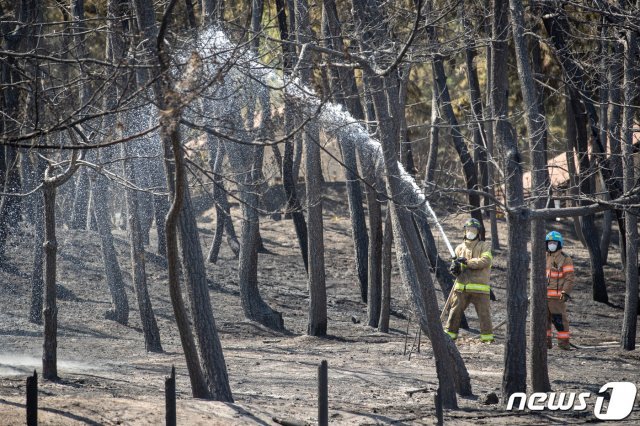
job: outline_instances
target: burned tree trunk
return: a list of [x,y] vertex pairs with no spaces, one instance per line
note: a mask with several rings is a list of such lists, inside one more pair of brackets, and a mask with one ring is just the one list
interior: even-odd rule
[[[472,190],[478,190],[478,177],[476,165],[471,156],[459,128],[458,121],[453,110],[444,67],[443,55],[437,53],[432,60],[432,69],[434,81],[434,88],[443,117],[448,123],[451,129],[451,134],[455,150],[457,152],[461,162],[467,189]],[[471,216],[483,223],[483,218],[480,209],[480,199],[476,192],[469,192],[468,197],[469,205],[473,208]],[[435,28],[430,24],[427,28],[427,33],[429,38],[432,43],[437,43],[435,32]]]
[[491,89],[492,99],[491,103],[494,122],[493,134],[496,144],[502,147],[505,157],[503,167],[506,184],[506,199],[509,210],[507,216],[509,257],[507,261],[507,325],[504,355],[504,369],[502,381],[502,397],[505,404],[511,394],[526,391],[526,348],[527,284],[523,277],[527,277],[528,261],[526,235],[521,231],[527,227],[527,212],[524,206],[524,200],[522,174],[522,162],[514,130],[507,119],[508,99],[508,88],[507,69],[504,65],[507,59],[507,40],[509,29],[507,0],[495,0],[493,13],[490,73],[493,85]]
[[[461,161],[467,189],[472,190],[477,190],[478,179],[476,166],[467,148],[459,128],[458,122],[452,107],[444,69],[443,59],[440,55],[436,55],[432,63],[435,83],[434,90],[437,90],[440,105],[444,117],[451,128],[451,133],[455,149]],[[483,219],[480,209],[480,200],[477,193],[469,192],[468,197],[469,204],[473,209],[470,215],[483,223]]]
[[114,245],[109,216],[108,197],[108,188],[106,178],[100,175],[92,176],[92,189],[94,200],[94,210],[101,246],[105,275],[111,298],[111,309],[105,313],[105,318],[112,320],[125,325],[128,323],[129,311],[129,306],[123,278]]
[[[622,43],[616,42],[613,45],[613,51],[610,59],[611,63],[609,67],[609,103],[607,123],[607,132],[610,154],[608,158],[611,168],[611,179],[618,181],[618,185],[622,187],[623,169],[620,134],[621,136],[621,127],[622,111],[621,106],[623,103],[622,93],[624,49]],[[620,244],[620,253],[622,264],[626,263],[625,249],[624,244]],[[618,229],[620,242],[625,241],[624,229]]]
[[[128,211],[128,227],[130,246],[130,254],[133,282],[136,294],[145,343],[145,349],[149,352],[162,352],[162,349],[159,332],[148,291],[143,233],[138,215],[139,209],[137,193],[127,187],[125,194]],[[136,178],[132,163],[132,159],[128,158],[129,154],[126,144],[122,144],[123,168],[124,174],[126,178],[132,185],[136,185]]]
[[[173,201],[166,218],[165,225],[165,230],[167,253],[167,261],[169,292],[185,358],[191,384],[192,394],[194,398],[212,399],[213,393],[207,383],[199,357],[189,318],[180,287],[179,257],[177,225],[184,198],[184,185],[183,180],[176,180],[174,185],[169,181],[169,187],[173,187]],[[182,168],[183,167],[178,137],[174,135],[175,142],[171,145],[175,148],[175,158],[176,178],[181,177],[183,173]],[[167,134],[165,138],[170,138],[171,134]],[[172,161],[167,157],[166,162]]]
[[90,185],[88,174],[88,170],[82,168],[75,178],[75,188],[70,220],[69,225],[71,229],[86,229]]
[[180,238],[182,257],[182,266],[191,298],[191,312],[198,342],[200,358],[203,364],[203,369],[211,390],[213,399],[230,402],[233,400],[229,384],[228,377],[220,340],[217,332],[211,304],[203,255],[200,243],[199,234],[188,188],[185,186],[183,206],[180,214],[178,226],[180,231]]
[[[164,222],[169,209],[169,203],[168,196],[164,194],[153,194],[153,208],[154,218],[157,236],[157,254],[166,260],[166,240]],[[166,192],[166,184],[163,182],[162,171],[163,173],[161,161],[157,161],[151,168],[152,179],[152,183],[156,191]]]
[[[639,70],[637,62],[638,52],[638,32],[627,28],[624,74],[624,97],[625,101],[622,128],[622,144],[624,179],[624,192],[628,193],[636,187],[635,183],[633,146],[634,128],[634,103],[637,99],[638,92]],[[627,237],[625,277],[626,285],[624,319],[621,336],[621,347],[626,350],[634,350],[636,346],[636,332],[637,328],[639,284],[638,277],[638,222],[637,218],[638,210],[630,208],[625,213],[626,237]],[[640,8],[640,0],[636,4],[636,8]]]
[[225,153],[224,143],[217,141],[213,141],[212,135],[207,135],[209,147],[209,162],[213,175],[213,194],[216,210],[216,226],[213,240],[207,258],[208,262],[212,263],[216,263],[218,258],[224,232],[226,231],[227,235],[227,241],[234,255],[238,257],[240,253],[240,245],[237,238],[231,215],[226,191],[222,177],[222,170]]
[[[294,146],[291,141],[285,142],[283,159],[282,164],[282,171],[283,187],[287,201],[286,206],[286,211],[290,215],[293,222],[305,269],[308,271],[308,239],[306,222],[298,196],[296,186],[296,181],[293,170]],[[295,127],[294,112],[292,104],[285,99],[285,134],[291,134]]]
[[[487,181],[489,196],[496,197],[496,181],[494,161],[494,128],[492,124],[486,126],[487,160],[487,169],[488,177]],[[494,71],[490,64],[493,64],[493,46],[489,43],[486,49],[487,76],[485,86],[486,90],[486,99],[485,120],[493,120],[494,116],[493,97],[492,90],[494,86],[493,80],[494,78],[493,73]],[[491,247],[494,252],[500,250],[500,243],[497,224],[497,207],[494,200],[494,204],[489,208],[489,216],[491,235]],[[493,15],[492,4],[492,0],[483,0],[483,7],[487,16]],[[487,18],[484,25],[486,35],[492,35],[493,19]]]
[[429,135],[429,148],[425,172],[424,184],[427,192],[432,191],[435,187],[435,172],[438,165],[439,133],[439,127],[441,123],[438,101],[437,90],[433,90],[431,108],[431,117]]
[[[586,129],[586,119],[585,112],[574,90],[569,89],[569,94],[574,114],[573,118],[575,121],[577,133],[577,150],[579,166],[578,176],[580,192],[580,205],[586,205],[590,202],[582,199],[584,195],[589,196],[595,192],[595,176],[597,172],[589,157]],[[590,259],[592,283],[592,294],[593,300],[604,303],[608,303],[608,296],[605,281],[599,237],[595,224],[595,218],[593,214],[589,214],[581,217],[580,221],[582,234],[584,236]]]
[[[286,206],[287,215],[292,219],[302,257],[306,271],[308,272],[308,245],[307,226],[297,192],[296,187],[298,174],[294,170],[294,149],[295,137],[285,142],[281,173],[283,187],[287,201]],[[289,43],[294,40],[289,30],[295,30],[294,0],[287,0],[287,6],[289,10],[289,18],[288,23],[283,0],[276,0],[276,6],[278,10],[278,23],[283,52],[283,72],[290,75],[295,57],[295,46]],[[296,127],[296,117],[295,108],[289,100],[285,99],[284,104],[284,128],[285,134],[291,135]]]
[[[190,374],[194,396],[229,402],[233,401],[223,354],[213,315],[206,279],[206,272],[195,219],[187,186],[178,124],[183,109],[182,96],[175,92],[169,70],[169,61],[163,40],[165,33],[156,28],[153,4],[148,0],[134,0],[133,5],[139,28],[145,42],[142,46],[146,52],[148,63],[153,65],[151,78],[154,97],[160,111],[166,111],[160,117],[161,140],[164,148],[167,185],[174,196],[174,201],[166,220],[167,252],[172,300]],[[180,231],[184,272],[189,288],[189,293],[192,298],[192,312],[199,348],[195,348],[188,321],[180,293],[177,258],[176,226]],[[200,58],[196,55],[191,55],[189,68],[193,71],[180,84],[185,91],[193,90]],[[175,2],[164,12],[167,16],[171,15]]]
[[369,172],[369,185],[366,190],[367,204],[368,204],[369,232],[368,280],[367,305],[368,325],[372,327],[377,327],[380,315],[381,303],[382,269],[382,244],[383,236],[381,203],[377,198],[378,186],[375,178],[375,174]]
[[[520,0],[510,0],[510,8],[513,34],[518,72],[524,103],[524,110],[531,154],[532,164],[532,193],[535,198],[533,203],[535,208],[544,208],[546,191],[548,179],[546,170],[545,143],[547,128],[545,116],[541,111],[539,100],[531,67],[528,56],[524,33],[524,10]],[[530,338],[531,351],[530,366],[532,388],[536,392],[549,392],[551,388],[548,373],[546,337],[547,321],[547,284],[545,274],[546,265],[545,224],[543,219],[534,219],[531,224],[531,253],[530,293],[531,305]]]
[[[612,178],[612,166],[606,156],[606,151],[600,136],[597,113],[593,102],[594,98],[587,87],[584,71],[577,63],[568,47],[565,36],[570,35],[568,19],[564,10],[549,3],[542,3],[543,22],[553,44],[557,58],[563,70],[563,76],[568,82],[567,86],[575,116],[578,134],[579,151],[585,152],[582,166],[589,166],[586,147],[588,143],[587,138],[587,127],[589,131],[594,160],[597,169],[602,175],[611,198],[615,199],[622,195],[622,188],[619,181]],[[595,224],[592,215],[588,215],[582,220],[582,225],[590,255],[593,272],[598,274],[594,277],[593,288],[593,296],[594,300],[606,303],[608,299],[600,271],[602,262],[600,250],[598,234],[595,233]],[[624,230],[624,220],[620,211],[616,211],[617,222],[620,230]],[[587,185],[591,186],[590,181],[582,182],[582,189],[587,189]],[[622,237],[621,248],[626,244]],[[593,259],[595,255],[599,255],[599,259]],[[580,173],[585,172],[581,169]]]
[[[1,83],[3,87],[1,103],[3,113],[2,126],[3,134],[17,136],[20,131],[20,95],[19,84],[23,78],[16,63],[17,59],[10,55],[0,65]],[[6,37],[6,42],[4,48],[8,51],[25,51],[29,48],[27,44],[30,38],[25,33],[30,26],[25,24],[35,21],[36,8],[37,2],[33,0],[22,0],[15,3],[15,22],[20,24],[12,28],[7,28],[7,33],[12,33],[10,37]],[[9,235],[17,229],[21,215],[21,197],[3,195],[0,199],[0,263],[6,262],[6,248]],[[18,151],[15,147],[2,145],[0,149],[0,188],[4,194],[20,193],[22,188],[18,163]]]
[[[608,72],[607,72],[609,57],[609,42],[606,38],[607,34],[607,28],[604,17],[600,25],[600,40],[598,44],[598,53],[601,58],[597,74],[599,98],[599,104],[600,119],[599,123],[600,129],[600,137],[608,151],[611,149],[611,142],[608,137],[608,117],[609,87]],[[603,212],[602,227],[600,238],[600,248],[603,265],[608,265],[608,259],[609,251],[611,244],[613,212],[610,210]],[[609,194],[604,194],[604,199],[610,199]],[[607,186],[602,179],[602,188]],[[609,160],[611,165],[611,155],[609,155]],[[601,173],[598,178],[601,178]]]
[[[43,274],[45,230],[45,223],[43,197],[38,197],[33,200],[34,219],[33,217],[34,227],[34,254],[33,267],[31,277],[31,299],[29,319],[31,323],[42,324],[43,295],[44,287]],[[43,176],[46,169],[46,164],[44,160],[40,158],[37,161],[36,171],[38,176]]]
[[[483,120],[483,115],[482,96],[476,67],[474,61],[476,54],[476,49],[474,45],[472,29],[467,17],[464,3],[460,3],[459,12],[461,16],[461,21],[465,37],[465,70],[469,88],[469,97],[471,104],[471,121],[470,126],[473,137],[474,164],[476,165],[479,178],[479,188],[488,193],[489,178],[488,173],[487,148],[486,137]],[[486,208],[494,202],[488,197],[484,197],[485,214]],[[485,228],[483,228],[481,237],[485,239]]]
[[54,182],[46,182],[42,187],[44,201],[43,205],[44,209],[45,229],[45,276],[44,299],[44,323],[43,366],[42,375],[45,380],[57,380],[57,316],[56,293],[56,279],[57,245],[55,225],[55,198],[56,188]]
[[[308,272],[310,300],[307,334],[315,336],[325,336],[327,331],[327,308],[325,274],[322,208],[322,201],[321,196],[322,184],[319,139],[318,130],[315,126],[308,126],[303,131],[302,138],[305,148],[306,195],[307,213],[308,261]],[[297,39],[298,43],[303,44],[311,41],[310,33],[309,8],[306,0],[295,0],[295,18]],[[301,80],[304,85],[311,85],[311,75],[310,62],[303,53],[301,60]]]
[[[282,330],[284,326],[281,314],[268,306],[261,297],[258,286],[258,238],[259,234],[258,203],[258,185],[260,172],[253,167],[256,151],[264,148],[255,146],[252,150],[253,155],[249,156],[244,151],[245,147],[234,146],[229,148],[231,165],[233,169],[241,173],[242,191],[241,190],[243,216],[241,234],[238,273],[241,303],[246,318],[254,321],[276,330]],[[238,147],[239,151],[231,151]]]
[[256,210],[257,206],[257,195],[253,194],[254,189],[250,183],[245,183],[243,193],[244,197],[242,229],[238,272],[239,277],[241,300],[245,317],[276,330],[282,330],[284,326],[281,314],[268,306],[261,297],[258,289],[257,274],[258,252],[258,223]]
[[[354,244],[356,267],[360,288],[361,300],[366,303],[368,291],[368,267],[367,263],[369,242],[363,206],[362,188],[359,181],[355,149],[350,146],[341,147],[342,158],[345,164],[345,177],[351,222],[352,239]],[[335,101],[349,110],[356,119],[364,119],[364,115],[355,83],[353,72],[330,65],[329,70],[330,77],[329,81],[330,89]],[[322,26],[325,46],[338,51],[344,51],[344,46],[335,0],[323,0]]]
[[378,323],[378,329],[380,332],[387,333],[389,332],[390,306],[391,298],[391,281],[392,259],[392,253],[393,235],[391,213],[388,207],[384,223],[384,229],[382,249],[382,278],[381,301],[380,317]]
[[56,282],[57,276],[57,248],[56,229],[55,208],[56,188],[68,180],[77,169],[77,152],[73,152],[69,168],[60,175],[53,175],[53,169],[51,165],[46,168],[42,186],[45,229],[45,241],[44,245],[45,263],[44,309],[43,314],[44,322],[43,365],[42,375],[45,380],[57,380],[57,315],[58,311],[56,302],[57,288]]
[[[572,106],[568,93],[565,98],[566,122],[566,133],[565,131],[566,143],[567,169],[569,176],[569,187],[568,192],[572,197],[573,200],[567,202],[578,206],[579,191],[578,182],[578,174],[575,162],[575,157],[577,142],[577,129]],[[583,233],[579,216],[572,216],[573,227],[580,242],[586,249],[587,246],[586,241]]]

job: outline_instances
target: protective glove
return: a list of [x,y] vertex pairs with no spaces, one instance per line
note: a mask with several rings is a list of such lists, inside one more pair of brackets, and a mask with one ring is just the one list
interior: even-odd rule
[[561,300],[562,302],[566,302],[570,300],[571,299],[570,295],[564,292],[561,292]]
[[453,275],[457,277],[462,271],[461,263],[456,259],[452,260],[449,270]]
[[459,257],[456,259],[460,264],[467,265],[467,259],[464,257]]

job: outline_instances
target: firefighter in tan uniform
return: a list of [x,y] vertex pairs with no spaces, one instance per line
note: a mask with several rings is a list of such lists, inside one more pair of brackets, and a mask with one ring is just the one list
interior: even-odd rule
[[563,239],[560,233],[556,231],[552,231],[547,234],[545,239],[547,248],[546,267],[546,271],[548,283],[547,293],[548,309],[547,332],[547,347],[552,349],[552,323],[557,332],[558,347],[566,350],[570,349],[570,337],[569,324],[566,306],[567,302],[570,298],[570,294],[573,289],[575,281],[574,267],[572,259],[562,251],[563,243]]
[[492,259],[491,247],[490,243],[480,239],[480,232],[482,227],[479,221],[475,219],[468,219],[464,225],[464,242],[455,248],[456,259],[452,262],[451,271],[456,277],[448,320],[445,329],[448,335],[453,339],[457,338],[462,315],[470,303],[474,305],[479,319],[481,332],[480,337],[482,342],[490,343],[494,340],[490,311],[490,287],[489,282]]

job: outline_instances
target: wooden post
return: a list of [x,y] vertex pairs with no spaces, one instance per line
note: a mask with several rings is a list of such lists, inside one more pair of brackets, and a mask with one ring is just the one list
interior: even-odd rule
[[328,425],[328,368],[327,361],[323,360],[320,365],[318,369],[318,426],[324,426]]
[[440,394],[440,389],[439,387],[436,391],[435,398],[434,396],[436,413],[437,423],[435,423],[439,426],[441,426],[444,424],[443,419],[443,411],[442,402]]
[[175,378],[175,366],[172,365],[171,376],[165,379],[165,397],[166,419],[166,426],[176,426],[176,401]]
[[37,417],[38,403],[37,374],[35,370],[32,376],[27,377],[26,384],[26,422],[27,426],[37,426]]

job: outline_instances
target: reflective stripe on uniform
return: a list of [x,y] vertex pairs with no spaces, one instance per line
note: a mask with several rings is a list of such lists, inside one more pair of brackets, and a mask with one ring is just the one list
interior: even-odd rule
[[565,273],[561,272],[547,270],[547,273],[550,278],[563,278]]
[[447,331],[445,332],[454,340],[456,339],[458,334],[453,332]]
[[557,338],[560,339],[569,339],[570,337],[570,332],[568,331],[561,331],[563,332],[558,331],[557,334]]
[[562,296],[562,292],[561,290],[549,289],[547,291],[547,297],[554,297],[561,298]]
[[562,267],[562,271],[565,273],[574,272],[574,266],[572,265],[566,265]]
[[484,342],[493,341],[494,339],[494,335],[492,334],[481,334],[480,336],[480,340]]
[[481,257],[485,257],[492,261],[493,258],[492,253],[490,251],[486,251],[481,253]]
[[455,290],[464,291],[480,292],[490,294],[490,285],[486,284],[472,283],[463,284],[465,283],[455,282]]

